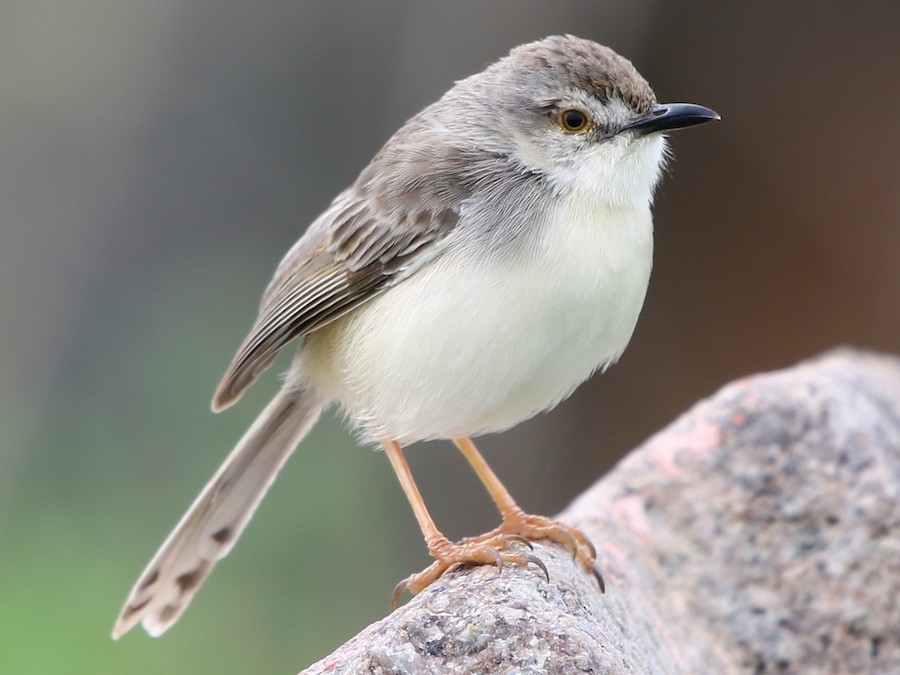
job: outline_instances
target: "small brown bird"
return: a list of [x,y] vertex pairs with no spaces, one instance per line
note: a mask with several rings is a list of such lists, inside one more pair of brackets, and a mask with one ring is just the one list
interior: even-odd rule
[[[457,563],[541,565],[519,542],[547,538],[570,548],[587,569],[592,569],[595,549],[580,531],[546,517],[524,514],[475,448],[471,436],[504,430],[562,401],[592,373],[617,361],[631,337],[646,294],[652,259],[651,200],[667,153],[664,132],[720,119],[711,109],[689,104],[657,104],[651,88],[628,61],[600,44],[570,36],[554,36],[513,49],[507,57],[457,84],[438,101],[408,121],[286,254],[263,296],[258,316],[214,395],[213,410],[231,406],[283,348],[293,342],[298,350],[280,391],[259,416],[157,552],[132,590],[112,631],[116,638],[139,622],[155,637],[174,624],[217,561],[229,552],[280,469],[326,407],[337,403],[364,442],[380,442],[415,513],[434,563],[400,583],[394,597],[407,588],[415,594]],[[474,469],[500,511],[501,524],[489,533],[453,543],[440,533],[426,508],[401,451],[403,445],[425,439],[451,439]]]

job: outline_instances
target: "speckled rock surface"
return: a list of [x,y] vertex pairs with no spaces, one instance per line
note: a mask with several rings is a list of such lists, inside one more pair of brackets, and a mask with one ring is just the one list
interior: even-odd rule
[[561,518],[582,528],[596,544],[607,587],[605,596],[564,550],[537,544],[534,551],[549,567],[549,584],[540,570],[478,568],[449,573],[399,610],[369,627],[304,673],[853,673],[900,673],[900,360],[840,350],[784,371],[741,379],[702,402],[635,451],[563,513]]

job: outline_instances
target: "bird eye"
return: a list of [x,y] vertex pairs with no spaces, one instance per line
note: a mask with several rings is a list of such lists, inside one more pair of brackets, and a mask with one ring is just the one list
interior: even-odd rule
[[568,108],[559,112],[558,117],[558,124],[567,132],[575,133],[585,131],[589,126],[589,117],[584,111],[574,108]]

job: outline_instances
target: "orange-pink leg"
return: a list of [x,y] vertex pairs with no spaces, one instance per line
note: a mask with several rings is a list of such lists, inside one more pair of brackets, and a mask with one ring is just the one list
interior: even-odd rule
[[458,564],[495,565],[499,567],[506,563],[523,566],[533,562],[546,571],[544,564],[524,551],[508,548],[509,541],[520,541],[522,537],[500,533],[491,537],[468,540],[458,543],[452,542],[438,530],[424,503],[399,444],[394,441],[382,441],[382,445],[414,513],[424,537],[430,555],[435,558],[435,562],[424,570],[405,579],[395,588],[392,598],[392,609],[405,589],[416,594],[442,575],[449,568]]
[[516,503],[506,488],[489,466],[469,437],[454,439],[455,444],[469,463],[487,490],[501,514],[502,522],[498,528],[481,536],[463,540],[476,542],[485,538],[489,539],[499,534],[517,535],[528,540],[549,539],[566,547],[579,559],[586,569],[594,571],[594,564],[596,557],[596,550],[584,534],[576,528],[564,524],[559,521],[542,516],[525,513]]
[[469,438],[461,438],[453,440],[486,488],[500,512],[502,521],[499,527],[481,536],[467,538],[458,543],[451,542],[437,528],[427,509],[415,483],[399,444],[394,441],[382,441],[383,446],[422,531],[429,552],[436,560],[428,568],[403,580],[395,589],[392,598],[392,607],[396,606],[402,591],[407,590],[416,594],[438,578],[451,567],[458,564],[492,564],[501,568],[506,563],[523,566],[533,562],[547,573],[546,567],[540,560],[518,548],[511,548],[511,543],[523,543],[530,548],[529,539],[550,539],[564,545],[596,576],[602,591],[603,579],[594,567],[595,553],[594,547],[581,531],[551,519],[523,512],[488,465]]

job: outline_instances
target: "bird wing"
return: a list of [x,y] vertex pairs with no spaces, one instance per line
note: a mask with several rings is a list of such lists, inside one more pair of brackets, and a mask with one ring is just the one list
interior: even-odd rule
[[435,200],[416,199],[413,191],[407,191],[401,205],[390,208],[354,186],[338,196],[282,261],[262,300],[258,317],[230,364],[214,395],[212,409],[220,410],[234,403],[242,393],[271,362],[282,347],[294,339],[308,334],[335,320],[410,274],[441,252],[440,243],[456,225],[459,216],[457,208],[434,208]]

